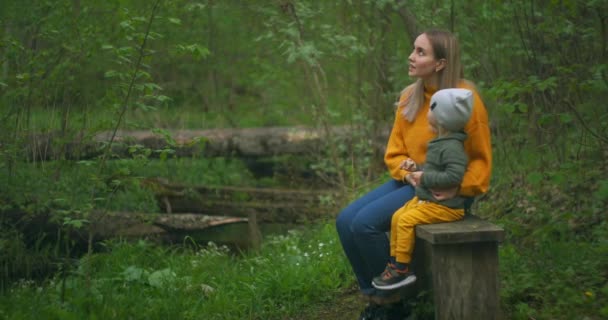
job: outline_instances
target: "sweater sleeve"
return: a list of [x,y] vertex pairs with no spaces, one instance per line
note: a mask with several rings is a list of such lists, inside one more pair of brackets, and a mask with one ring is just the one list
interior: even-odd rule
[[404,177],[409,172],[400,168],[400,164],[409,157],[409,154],[405,143],[403,140],[404,137],[401,117],[401,108],[398,108],[396,112],[393,126],[388,141],[384,159],[386,165],[392,178],[400,181],[404,181]]
[[465,142],[465,149],[467,152],[469,163],[461,184],[461,189],[460,194],[464,196],[475,196],[487,192],[489,188],[492,165],[492,152],[491,139],[487,111],[483,102],[478,93],[474,89],[474,104],[471,119],[465,128],[468,138]]

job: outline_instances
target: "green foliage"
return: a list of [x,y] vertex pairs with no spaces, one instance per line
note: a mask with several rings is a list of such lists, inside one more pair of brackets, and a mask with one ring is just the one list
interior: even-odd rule
[[[342,288],[350,284],[350,270],[345,262],[332,224],[322,224],[305,231],[293,231],[286,235],[269,237],[259,254],[245,254],[239,257],[232,256],[226,249],[212,244],[194,251],[182,248],[162,248],[143,241],[132,244],[114,241],[105,243],[106,252],[93,255],[81,260],[78,269],[71,271],[65,278],[57,277],[41,285],[28,282],[23,282],[11,288],[0,300],[1,316],[13,319],[34,319],[43,313],[50,319],[112,318],[155,319],[169,318],[180,319],[200,319],[202,314],[207,319],[280,319],[294,315],[304,306],[329,300]],[[89,264],[93,272],[88,286],[83,264]]]
[[[511,150],[506,154],[500,154],[501,147],[499,143],[492,184],[491,200],[479,202],[479,208],[505,225],[511,241],[522,243],[535,243],[542,240],[553,241],[588,241],[597,242],[605,241],[606,237],[596,236],[605,220],[603,217],[608,204],[604,195],[605,189],[604,169],[596,164],[603,162],[597,153],[590,153],[579,159],[572,159],[569,153],[565,161],[557,161],[547,146],[545,155],[539,154],[537,150],[522,149],[515,155]],[[516,160],[524,158],[526,162]]]
[[501,292],[503,307],[508,319],[540,319],[603,318],[606,313],[606,276],[608,241],[605,214],[608,202],[605,196],[605,169],[600,154],[583,146],[567,147],[565,157],[557,157],[548,145],[539,149],[520,148],[515,154],[510,148],[503,148],[502,141],[497,144],[492,189],[487,199],[483,199],[477,204],[476,213],[488,217],[504,227],[507,238],[500,251]]
[[[97,168],[89,166],[85,163],[77,164],[68,167],[58,163],[47,163],[44,167],[26,166],[20,167],[14,172],[12,177],[8,177],[5,171],[0,171],[0,175],[7,181],[13,181],[10,187],[4,186],[2,194],[2,200],[5,206],[5,210],[16,210],[31,214],[41,214],[50,211],[57,213],[58,217],[73,212],[89,212],[92,208],[89,201],[92,192],[94,195],[95,208],[101,208],[111,203],[107,201],[107,196],[111,193],[128,193],[131,200],[120,204],[124,209],[142,209],[142,205],[147,203],[147,209],[153,211],[154,206],[150,207],[151,195],[138,192],[139,187],[130,172],[124,168],[113,170],[106,176],[97,176]],[[60,168],[62,171],[60,175],[54,176]]]
[[500,250],[501,294],[502,303],[510,319],[562,319],[587,318],[591,319],[606,316],[608,296],[608,287],[605,281],[605,271],[608,267],[608,246],[604,244],[597,244],[569,242],[540,241],[534,247],[521,249],[512,245],[506,245]]
[[3,221],[0,227],[1,232],[0,235],[0,265],[2,272],[0,275],[0,292],[6,292],[16,278],[33,279],[42,278],[49,274],[57,270],[52,264],[57,261],[57,247],[54,247],[55,243],[48,244],[49,239],[53,237],[48,235],[41,234],[37,239],[25,239],[24,235],[14,228],[11,228]]
[[[87,212],[93,209],[104,209],[115,211],[158,212],[158,207],[151,191],[142,187],[140,181],[145,178],[164,177],[173,182],[195,185],[246,185],[255,183],[247,167],[240,161],[221,158],[206,159],[170,158],[172,159],[116,160],[107,162],[107,172],[99,176],[94,162],[84,161],[69,165],[58,162],[47,162],[44,166],[38,167],[34,165],[18,167],[10,177],[5,170],[0,170],[0,178],[13,183],[3,186],[0,201],[3,210],[8,211],[14,210],[31,214],[42,214],[50,211],[56,213],[61,221],[71,221],[78,224],[78,218],[68,216],[76,212]],[[94,198],[93,206],[88,203],[92,193]]]
[[114,162],[117,166],[128,165],[136,175],[143,177],[164,177],[172,181],[185,184],[198,185],[249,185],[255,182],[249,170],[242,161],[235,159],[218,157],[209,159],[179,158],[172,158],[164,160],[149,160],[143,167],[129,161],[121,160]]
[[[152,190],[143,186],[142,180],[148,178],[165,177],[176,183],[199,185],[250,185],[256,183],[246,167],[240,161],[225,159],[182,159],[151,160],[145,159],[115,160],[107,162],[107,171],[100,175],[94,161],[82,161],[68,165],[61,162],[46,162],[43,166],[23,165],[14,169],[10,177],[5,170],[0,170],[0,179],[11,183],[1,185],[0,202],[3,218],[0,222],[0,245],[2,253],[0,257],[0,265],[4,271],[0,276],[0,289],[19,277],[30,278],[45,277],[56,269],[55,265],[72,252],[69,231],[86,231],[89,224],[89,215],[92,211],[156,213],[160,211]],[[59,230],[39,230],[38,224],[48,218]],[[22,215],[18,223],[15,222],[15,214]],[[30,235],[26,239],[24,232]]]

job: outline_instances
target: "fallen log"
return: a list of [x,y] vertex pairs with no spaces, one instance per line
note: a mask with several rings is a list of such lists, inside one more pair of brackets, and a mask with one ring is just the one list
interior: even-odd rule
[[69,231],[69,238],[81,247],[86,248],[90,230],[96,242],[118,237],[125,238],[157,238],[161,240],[182,241],[184,236],[220,226],[235,224],[244,224],[245,230],[241,237],[245,239],[248,246],[255,248],[260,246],[261,238],[259,223],[297,224],[331,217],[335,212],[331,199],[336,196],[329,190],[301,190],[268,188],[191,186],[169,183],[161,179],[148,179],[147,186],[151,186],[161,204],[168,203],[173,207],[169,213],[106,212],[96,211],[79,218],[84,221],[86,227],[66,229],[63,223],[49,213],[42,213],[33,215],[15,211],[9,211],[4,214],[5,221],[24,232],[26,238],[36,242],[38,235],[49,235],[58,234],[58,230]]
[[[259,234],[253,233],[257,231],[257,222],[246,217],[237,217],[216,215],[212,216],[194,213],[165,214],[161,213],[125,212],[105,212],[96,210],[81,218],[85,223],[81,228],[66,228],[62,221],[48,213],[42,213],[33,215],[22,212],[8,212],[3,216],[5,223],[9,223],[17,230],[24,235],[24,241],[30,245],[35,245],[41,238],[50,237],[52,241],[60,241],[63,237],[68,238],[77,250],[86,251],[90,231],[94,243],[114,238],[133,239],[153,239],[163,242],[183,241],[185,236],[205,234],[209,230],[219,227],[231,225],[242,225],[243,229],[252,228],[249,235],[244,233],[242,241],[249,246],[256,246],[256,240],[259,244]],[[52,238],[56,235],[61,238]]]
[[153,191],[160,207],[167,213],[194,212],[207,215],[227,215],[241,217],[246,217],[253,213],[257,214],[258,220],[262,222],[277,222],[286,223],[315,221],[320,218],[327,217],[334,213],[335,209],[332,204],[338,195],[331,190],[306,190],[223,186],[196,186],[171,183],[163,179],[155,178],[150,178],[143,181],[143,186]]
[[192,213],[170,214],[122,212],[101,213],[100,212],[94,212],[90,218],[92,231],[96,239],[106,239],[118,237],[140,237],[156,235],[156,236],[174,232],[186,232],[199,231],[218,226],[235,223],[247,223],[249,219],[242,217],[220,216],[212,216]]
[[237,236],[229,236],[226,243],[239,248],[256,250],[260,248],[262,239],[261,232],[257,223],[255,214],[248,217],[214,216],[190,213],[173,214],[139,213],[124,212],[116,213],[101,213],[97,212],[91,216],[91,227],[94,241],[100,241],[113,238],[132,239],[140,239],[145,238],[166,243],[182,243],[186,238],[197,239],[203,234],[207,234],[209,229],[230,225],[242,225],[241,230],[245,230],[245,233],[239,232]]
[[[131,131],[119,130],[116,134],[111,150],[113,155],[119,157],[129,157],[132,153],[142,149],[150,149],[153,157],[168,148],[173,150],[177,156],[191,156],[195,155],[205,157],[225,156],[248,157],[269,157],[288,154],[305,155],[318,151],[328,139],[327,133],[320,129],[307,127],[265,127],[263,128],[227,128],[203,130],[137,130]],[[24,152],[29,158],[44,160],[63,158],[69,159],[89,159],[99,155],[112,136],[112,132],[104,132],[88,136],[81,132],[68,137],[54,133],[38,134],[28,138],[24,145]],[[358,130],[347,126],[337,126],[330,129],[329,135],[341,143],[350,144],[352,140],[352,130]],[[373,145],[379,149],[383,149],[391,128],[385,128],[378,131],[375,137],[371,137]]]

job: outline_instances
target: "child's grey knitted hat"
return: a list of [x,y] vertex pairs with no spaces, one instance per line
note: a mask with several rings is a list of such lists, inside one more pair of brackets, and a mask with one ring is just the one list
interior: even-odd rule
[[473,94],[471,90],[454,88],[455,89],[445,89],[437,91],[431,98],[430,104],[430,108],[438,124],[450,132],[462,131],[469,120],[472,111],[473,101]]

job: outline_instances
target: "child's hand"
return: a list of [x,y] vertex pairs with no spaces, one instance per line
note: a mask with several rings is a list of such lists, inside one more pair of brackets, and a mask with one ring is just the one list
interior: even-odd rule
[[401,163],[400,168],[408,171],[413,172],[418,170],[416,163],[411,159],[408,158]]
[[453,198],[458,195],[459,190],[459,186],[457,186],[452,188],[446,189],[431,189],[432,194],[435,199],[439,201],[447,200]]
[[421,171],[415,171],[417,172],[413,172],[406,175],[406,181],[412,185],[414,187],[418,186],[420,183],[423,172]]

